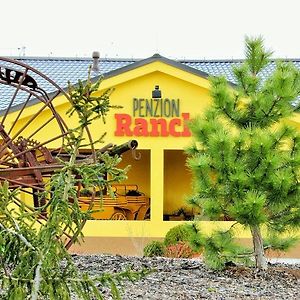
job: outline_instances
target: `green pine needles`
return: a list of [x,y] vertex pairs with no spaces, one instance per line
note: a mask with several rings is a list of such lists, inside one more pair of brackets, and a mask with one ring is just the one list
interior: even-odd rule
[[[79,125],[66,140],[65,147],[71,158],[67,162],[61,161],[63,168],[52,176],[44,193],[39,196],[48,199],[47,204],[36,211],[30,211],[23,202],[19,200],[18,190],[10,190],[7,183],[3,183],[0,188],[0,278],[1,284],[0,299],[21,300],[29,299],[34,300],[42,299],[59,300],[66,300],[71,299],[71,294],[77,295],[78,299],[90,300],[95,299],[105,299],[98,286],[105,286],[110,287],[113,298],[120,299],[119,285],[125,280],[136,280],[145,275],[146,271],[136,272],[128,270],[115,274],[107,274],[99,271],[99,275],[95,277],[79,272],[65,246],[64,237],[68,236],[72,242],[77,242],[79,237],[82,237],[82,229],[84,222],[90,217],[90,212],[81,212],[77,196],[79,184],[92,191],[96,187],[100,190],[109,189],[112,182],[118,182],[126,177],[126,170],[116,168],[121,158],[99,153],[97,160],[83,160],[79,165],[76,161],[76,157],[85,140],[84,133],[87,125],[96,120],[105,118],[107,112],[110,107],[109,102],[109,93],[107,92],[99,96],[93,93],[97,91],[100,81],[93,85],[89,79],[84,85],[81,81],[77,87],[70,87],[69,91],[72,107],[68,113],[72,114],[77,112],[80,120]],[[47,210],[48,217],[46,221],[41,221],[41,215]],[[109,174],[109,180],[105,178],[105,174]]]
[[[202,207],[203,213],[213,220],[232,219],[250,229],[253,239],[253,253],[248,253],[255,257],[257,268],[266,269],[265,248],[271,248],[274,241],[274,249],[279,248],[286,250],[286,247],[279,243],[277,238],[281,235],[291,234],[300,227],[300,199],[299,178],[300,156],[300,136],[296,129],[289,125],[285,118],[291,116],[294,110],[292,105],[300,94],[300,72],[290,63],[277,61],[273,72],[265,81],[261,78],[260,74],[269,63],[271,53],[264,48],[262,38],[246,38],[246,58],[243,64],[233,68],[236,86],[230,86],[224,77],[218,77],[210,79],[213,104],[202,117],[198,117],[191,122],[190,126],[194,139],[194,143],[187,151],[189,155],[187,163],[194,174],[194,187],[195,193],[190,202],[194,205]],[[216,252],[217,256],[211,254],[206,257],[212,257],[216,264],[218,254],[220,259],[225,258],[219,246]],[[264,245],[262,231],[274,238]],[[284,245],[289,246],[295,244],[295,238],[289,242],[286,238]],[[212,238],[211,245],[216,244]],[[228,238],[223,240],[228,244]],[[212,245],[211,249],[217,248]]]

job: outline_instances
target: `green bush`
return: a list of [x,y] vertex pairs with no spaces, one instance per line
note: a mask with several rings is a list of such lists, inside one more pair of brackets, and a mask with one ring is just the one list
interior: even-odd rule
[[157,241],[152,241],[144,247],[143,253],[145,257],[149,257],[164,256],[165,250],[165,246],[163,242]]
[[182,225],[178,225],[170,229],[167,233],[164,240],[164,243],[166,246],[178,244],[176,243],[180,242],[189,242],[192,237],[195,233],[193,229],[194,228],[193,225],[187,224],[180,224]]

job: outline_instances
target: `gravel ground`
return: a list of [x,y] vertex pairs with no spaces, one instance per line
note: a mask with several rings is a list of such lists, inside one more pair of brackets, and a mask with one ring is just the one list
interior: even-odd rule
[[[82,256],[74,255],[74,260],[81,270],[93,275],[103,272],[116,272],[127,269],[125,267],[131,267],[135,270],[141,270],[145,267],[149,269],[156,269],[151,273],[141,280],[133,283],[128,281],[122,295],[122,299],[134,300],[135,299],[158,299],[162,300],[167,299],[172,299],[176,300],[185,299],[300,299],[300,265],[272,264],[268,270],[263,273],[251,268],[239,267],[231,267],[224,271],[214,271],[207,268],[200,259],[188,259],[148,258],[104,255]],[[107,292],[106,299],[112,299]]]

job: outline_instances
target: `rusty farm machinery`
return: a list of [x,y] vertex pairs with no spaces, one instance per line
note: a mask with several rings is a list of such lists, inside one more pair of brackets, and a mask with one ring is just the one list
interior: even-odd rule
[[[2,57],[0,61],[0,182],[8,182],[9,188],[14,189],[18,188],[31,201],[25,205],[30,210],[34,210],[44,204],[37,194],[45,191],[45,183],[55,170],[59,170],[62,166],[60,162],[64,155],[63,148],[64,139],[68,138],[70,131],[64,118],[57,112],[56,107],[63,104],[60,96],[69,97],[67,93],[52,80],[36,69],[20,61]],[[94,219],[123,220],[144,220],[150,206],[149,199],[138,191],[137,185],[113,185],[114,196],[106,195],[89,197],[89,195],[79,195],[79,201],[83,211],[95,206],[100,211],[91,215]],[[119,155],[126,151],[132,151],[134,156],[138,141],[132,140],[121,145],[117,146],[110,144],[97,151],[107,152],[111,155]],[[87,157],[94,159],[97,155],[93,155],[94,149],[90,149],[89,153],[80,154],[79,161]],[[90,144],[94,144],[90,130],[86,126],[85,131]],[[41,218],[47,219],[47,213],[41,215]],[[66,234],[68,239],[72,241],[72,236]],[[15,204],[20,205],[21,197]]]

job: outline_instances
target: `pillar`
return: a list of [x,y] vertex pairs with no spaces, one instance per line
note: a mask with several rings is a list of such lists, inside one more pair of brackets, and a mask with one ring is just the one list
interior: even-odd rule
[[164,207],[163,203],[164,187],[164,154],[163,149],[159,148],[151,148],[151,184],[150,182],[151,189],[151,222],[163,222],[163,207]]

